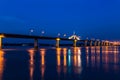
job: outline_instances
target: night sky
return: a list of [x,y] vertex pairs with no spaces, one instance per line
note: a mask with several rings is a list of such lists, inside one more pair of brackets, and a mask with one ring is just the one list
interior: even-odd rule
[[25,34],[29,34],[29,30],[32,29],[34,29],[34,35],[40,35],[41,31],[43,30],[45,31],[45,35],[53,36],[57,36],[58,33],[61,33],[61,37],[65,32],[68,36],[73,34],[73,31],[77,32],[75,33],[81,36],[81,38],[86,38],[86,37],[99,39],[118,40],[120,39],[120,14],[120,0],[0,0],[0,32],[8,33]]

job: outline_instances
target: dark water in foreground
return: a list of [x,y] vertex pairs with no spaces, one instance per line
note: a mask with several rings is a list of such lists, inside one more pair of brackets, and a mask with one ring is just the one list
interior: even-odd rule
[[5,49],[0,51],[0,80],[120,80],[120,48],[118,47],[88,47],[84,48],[41,48],[37,51],[31,48],[23,49],[18,48],[16,49]]

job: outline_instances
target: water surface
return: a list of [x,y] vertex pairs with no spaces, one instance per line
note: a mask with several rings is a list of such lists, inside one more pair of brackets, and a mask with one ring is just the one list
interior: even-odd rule
[[11,48],[0,50],[0,80],[120,80],[120,75],[119,77],[120,71],[120,48],[115,46],[109,47],[105,46],[107,47],[85,47],[67,48],[40,48],[37,50],[32,49],[34,48],[23,48],[25,49],[19,48]]

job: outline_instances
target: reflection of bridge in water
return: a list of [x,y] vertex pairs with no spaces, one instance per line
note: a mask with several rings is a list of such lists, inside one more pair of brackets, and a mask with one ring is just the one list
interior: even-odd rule
[[0,50],[0,80],[1,80],[3,79],[3,75],[5,63],[4,54],[6,53],[4,51]]
[[106,46],[102,47],[90,47],[92,48],[86,47],[86,63],[88,67],[95,68],[99,68],[97,69],[102,68],[106,71],[108,71],[112,70],[116,72],[119,70],[120,70],[119,61],[120,61],[119,54],[120,56],[119,51],[119,47],[115,46],[110,47]]
[[[58,74],[59,77],[60,75],[60,73],[63,72],[65,74],[69,72],[70,73],[71,73],[72,67],[73,65],[73,69],[76,74],[80,74],[82,70],[81,57],[81,52],[80,48],[75,48],[71,50],[72,49],[62,48],[56,48],[56,68],[57,66],[56,70]],[[39,65],[40,63],[40,69],[41,77],[42,79],[40,80],[44,80],[45,75],[46,71],[46,68],[49,66],[46,66],[46,56],[45,58],[46,53],[46,49],[40,49],[40,58],[41,56],[40,61]],[[30,80],[33,80],[35,68],[36,64],[35,66],[35,57],[36,53],[34,49],[30,49],[28,50],[30,59],[29,62],[29,66]]]
[[80,74],[82,70],[81,55],[81,49],[79,48],[74,48],[71,50],[72,49],[62,48],[57,48],[56,51],[57,56],[56,54],[57,60],[57,68],[58,74],[59,76],[62,71],[61,69],[63,68],[64,75],[65,74],[68,72],[66,71],[71,72],[72,67],[73,65],[73,69],[76,74]]
[[[76,47],[77,48],[66,49],[68,48],[56,48],[56,64],[57,68],[56,68],[58,75],[59,78],[61,75],[61,73],[64,73],[65,76],[67,73],[71,74],[72,70],[73,70],[75,74],[81,74],[83,70],[84,69],[88,67],[91,68],[95,69],[93,68],[102,68],[106,71],[109,71],[111,69],[115,71],[120,70],[118,65],[120,60],[118,55],[119,55],[118,47],[114,47],[116,46],[112,47],[86,47],[85,50],[86,53],[83,52],[84,49]],[[41,57],[40,63],[41,69],[40,68],[42,79],[44,79],[44,74],[45,76],[46,71],[45,71],[47,67],[46,64],[46,56],[45,58],[46,53],[46,49],[40,49],[40,53]],[[35,66],[31,66],[32,65],[34,65],[30,62],[30,71],[31,78],[33,77],[34,67]],[[29,50],[27,51],[30,51],[30,55],[32,55],[32,58],[31,56],[30,60],[31,61],[34,62],[33,57],[34,57],[32,53],[33,52]],[[34,53],[34,49],[32,49],[33,51]],[[112,63],[112,68],[111,66]]]
[[[94,70],[97,69],[99,70],[101,68],[105,71],[107,72],[112,70],[113,71],[115,72],[120,71],[120,60],[119,47],[113,46],[105,46],[101,47],[97,46],[99,47],[94,47],[78,48],[79,47],[71,48],[58,48],[54,49],[56,52],[55,56],[51,55],[52,53],[49,55],[51,56],[47,56],[49,54],[45,54],[48,52],[46,48],[39,49],[39,52],[33,49],[29,49],[27,50],[29,54],[29,64],[28,62],[29,68],[29,72],[30,80],[34,80],[35,75],[35,71],[37,70],[41,76],[40,77],[41,80],[44,80],[45,76],[45,74],[49,71],[47,70],[52,68],[48,68],[49,67],[48,62],[49,61],[51,62],[50,64],[51,66],[52,62],[51,57],[52,56],[53,56],[52,58],[55,58],[54,61],[55,66],[52,69],[56,69],[57,75],[60,76],[61,76],[61,73],[64,73],[64,75],[72,74],[73,71],[76,74],[82,74],[82,70],[83,71],[86,69],[90,68],[91,70],[94,69]],[[2,80],[4,74],[3,74],[5,69],[4,69],[6,64],[8,64],[9,63],[5,62],[5,56],[4,58],[5,53],[7,53],[6,51],[0,50],[0,79]],[[39,54],[39,59],[36,59],[36,55],[37,55]],[[36,54],[37,52],[38,54]],[[49,57],[51,58],[47,58]]]
[[38,42],[39,38],[41,40],[55,40],[56,42],[56,44],[55,44],[58,49],[60,45],[60,41],[72,41],[73,43],[72,42],[73,46],[73,47],[77,47],[77,44],[83,44],[80,46],[110,46],[114,44],[108,41],[93,40],[87,40],[89,39],[81,40],[77,40],[76,38],[74,39],[63,38],[57,37],[41,36],[26,35],[14,34],[10,34],[0,33],[0,48],[2,48],[2,39],[5,38],[16,38],[29,39],[34,39],[34,48],[38,48]]

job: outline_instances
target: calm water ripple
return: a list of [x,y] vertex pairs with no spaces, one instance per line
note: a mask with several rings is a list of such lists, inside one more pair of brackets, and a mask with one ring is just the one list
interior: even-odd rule
[[38,50],[37,51],[31,48],[27,49],[6,49],[0,50],[0,80],[120,80],[120,75],[119,77],[120,71],[120,47],[113,46],[111,47],[103,46],[105,47],[85,47],[67,48],[41,48]]

